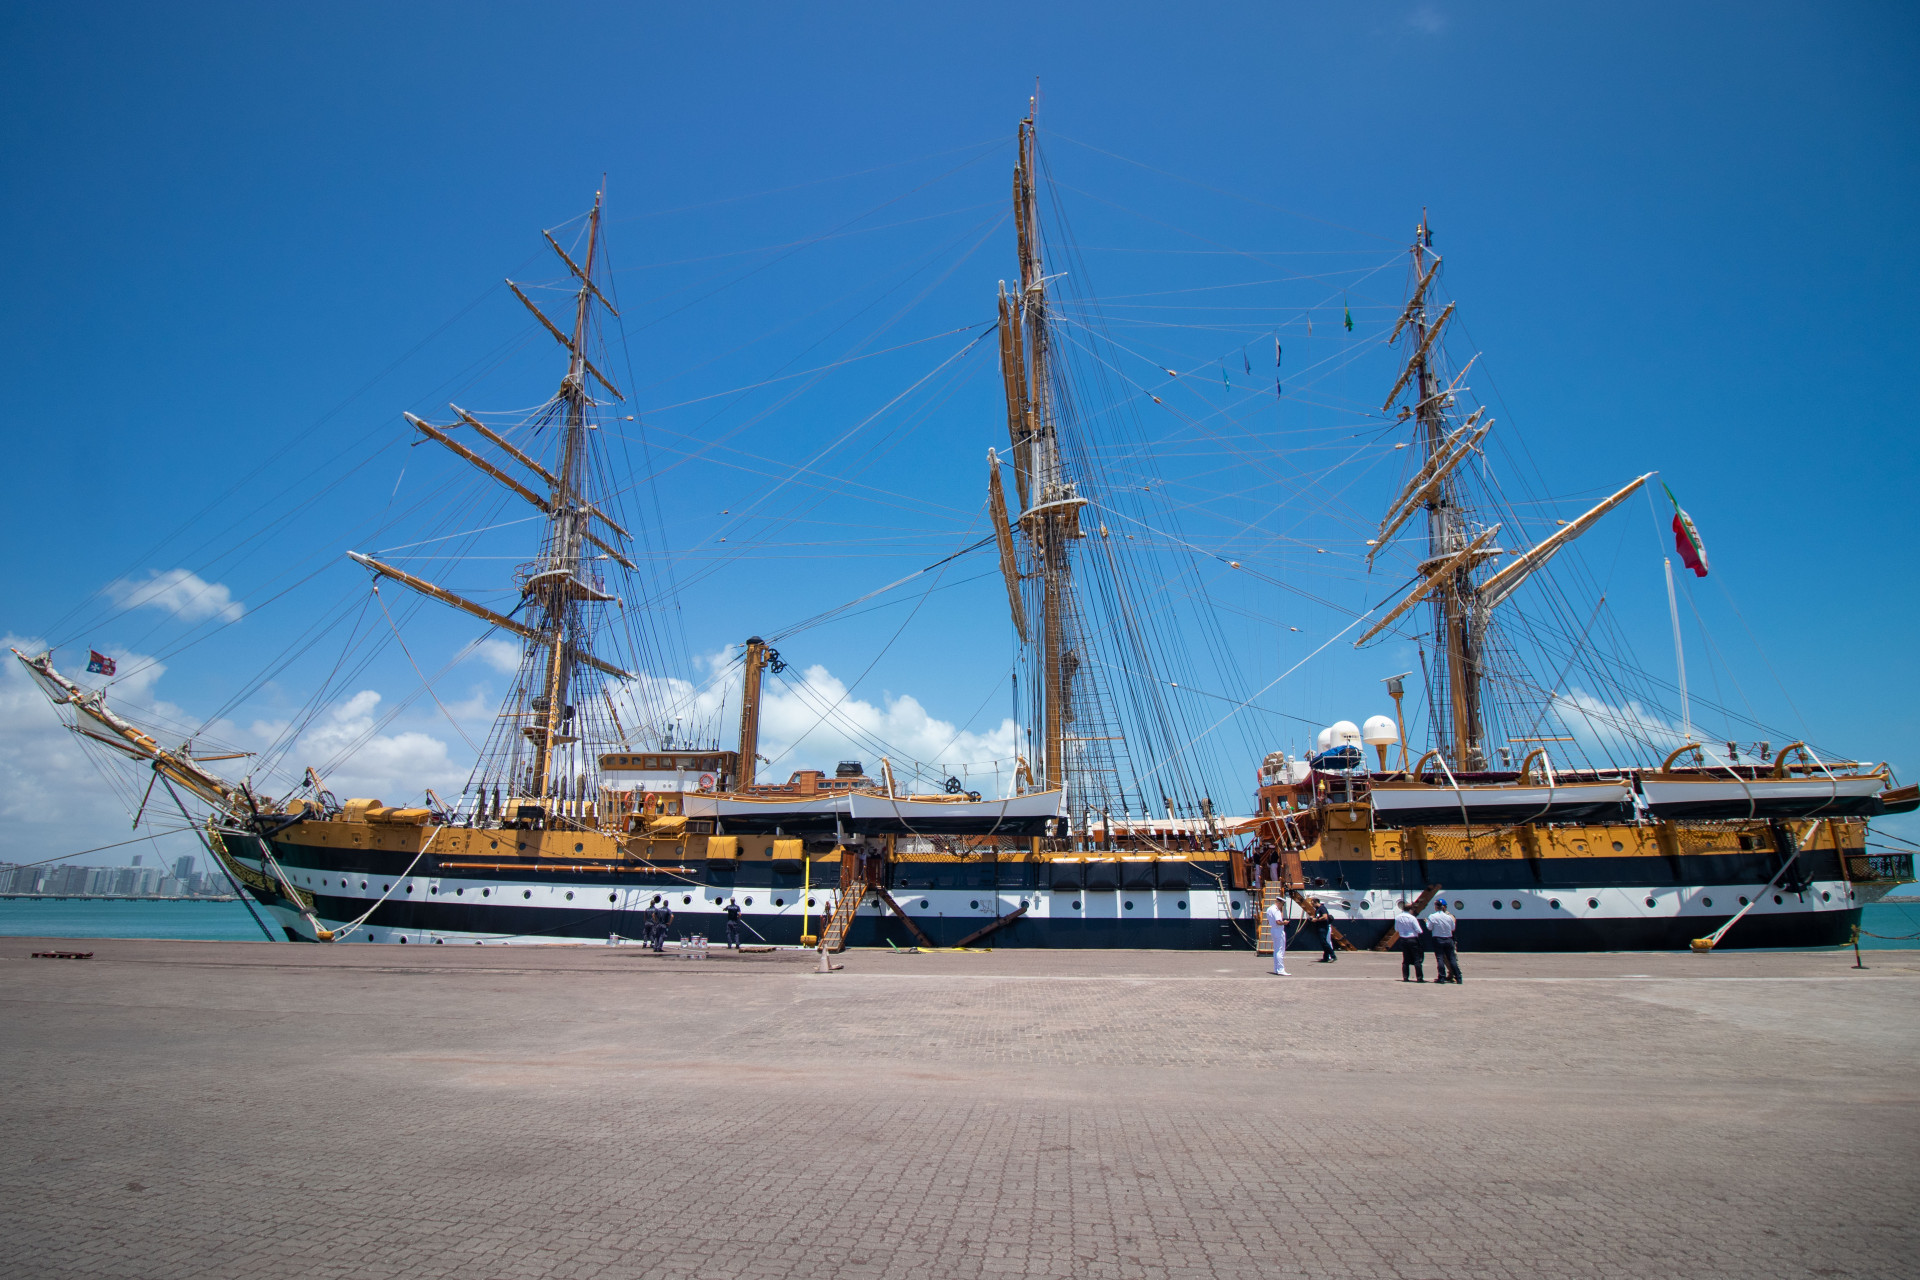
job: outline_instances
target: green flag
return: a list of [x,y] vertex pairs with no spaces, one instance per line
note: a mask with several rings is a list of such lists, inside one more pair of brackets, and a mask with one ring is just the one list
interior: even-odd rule
[[1344,321],[1344,327],[1349,333],[1354,329],[1354,323],[1351,315],[1350,306],[1343,297]]

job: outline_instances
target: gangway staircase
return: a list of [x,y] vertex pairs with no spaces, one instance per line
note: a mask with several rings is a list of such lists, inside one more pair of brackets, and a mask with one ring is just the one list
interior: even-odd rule
[[856,862],[856,869],[849,869],[844,861],[841,882],[833,913],[823,932],[821,945],[828,953],[837,953],[845,949],[847,936],[857,912],[867,893],[868,886],[857,868],[857,859],[848,859]]

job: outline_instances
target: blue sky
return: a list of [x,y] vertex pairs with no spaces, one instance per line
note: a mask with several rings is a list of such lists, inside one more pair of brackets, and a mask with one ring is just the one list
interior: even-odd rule
[[[126,695],[159,699],[195,724],[222,710],[237,733],[292,713],[323,681],[340,648],[318,645],[250,699],[226,706],[320,617],[365,589],[339,555],[445,484],[469,492],[454,462],[409,451],[399,413],[533,405],[559,372],[500,278],[553,279],[538,232],[580,214],[604,172],[623,331],[613,336],[645,428],[623,444],[659,465],[725,432],[733,454],[708,453],[646,485],[689,586],[680,616],[691,661],[857,596],[977,537],[984,448],[1002,441],[989,351],[917,416],[848,457],[847,478],[911,498],[902,507],[842,489],[784,523],[739,530],[754,558],[719,550],[735,509],[957,349],[934,340],[831,372],[796,399],[703,397],[986,320],[996,281],[1014,273],[1004,206],[1014,125],[1039,77],[1044,151],[1096,296],[1115,298],[1256,275],[1246,250],[1324,265],[1366,331],[1405,287],[1394,256],[1428,207],[1483,398],[1499,405],[1506,462],[1557,515],[1653,468],[1683,497],[1713,552],[1714,577],[1684,586],[1692,682],[1791,734],[1920,775],[1914,690],[1913,252],[1919,18],[1899,5],[1222,4],[1201,11],[1114,5],[842,6],[10,6],[0,82],[1,222],[17,263],[0,315],[13,485],[1,519],[15,554],[0,627],[13,636],[165,656],[165,674]],[[916,708],[986,752],[1008,701],[1004,595],[977,558],[901,623],[920,597],[795,637],[786,650],[869,700],[879,729],[925,740]],[[97,775],[57,751],[31,702],[9,696],[0,777],[15,855],[111,829]],[[1338,645],[1276,690],[1234,749],[1292,745],[1303,726],[1379,711],[1376,680],[1412,665],[1405,645],[1353,656]],[[1654,523],[1641,503],[1588,536],[1581,556],[1649,670],[1672,674]],[[1224,632],[1257,688],[1338,629],[1297,595],[1247,586],[1240,600],[1265,618]],[[438,709],[419,700],[379,740],[390,772],[463,775],[466,749]],[[225,589],[240,621],[183,646],[218,610],[112,609],[114,585],[183,569]],[[338,725],[418,688],[407,661],[391,651],[332,707]],[[404,627],[423,665],[438,669],[474,635],[459,620],[416,610]],[[502,678],[476,657],[445,682],[452,715],[482,718]],[[1230,362],[1236,317],[1165,339],[1169,360]],[[1310,558],[1274,552],[1271,576],[1372,603],[1386,592],[1325,580]],[[1369,356],[1322,385],[1358,404],[1393,372]],[[1360,467],[1342,500],[1373,511],[1392,477]],[[1324,319],[1287,359],[1345,360]],[[1332,426],[1307,402],[1260,428]],[[1261,299],[1281,311],[1311,299],[1299,281]]]

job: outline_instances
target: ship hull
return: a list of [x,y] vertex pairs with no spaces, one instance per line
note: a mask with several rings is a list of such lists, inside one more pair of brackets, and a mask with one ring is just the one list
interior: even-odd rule
[[[743,943],[793,946],[822,929],[837,892],[837,863],[824,862],[806,879],[742,872],[724,879],[700,874],[517,870],[456,876],[424,872],[406,855],[273,841],[276,858],[302,900],[296,908],[261,857],[258,837],[227,834],[227,856],[249,893],[265,906],[292,940],[315,940],[311,916],[352,944],[445,945],[600,944],[644,936],[644,913],[659,895],[676,913],[668,936],[726,940],[725,903],[734,898],[744,910]],[[1859,906],[1844,878],[1817,878],[1801,892],[1760,892],[1767,879],[1746,866],[1668,868],[1680,875],[1650,876],[1656,859],[1579,859],[1631,867],[1570,867],[1550,885],[1511,863],[1437,867],[1459,920],[1462,950],[1678,950],[1725,923],[1744,897],[1762,899],[1722,943],[1728,947],[1817,947],[1844,944],[1859,921]],[[1033,873],[1029,865],[900,866],[890,894],[913,921],[912,929],[874,896],[859,908],[847,939],[852,946],[919,946],[916,929],[937,946],[954,946],[1024,906],[1026,911],[973,944],[1000,947],[1252,950],[1257,930],[1255,897],[1226,883],[1224,862],[1199,861],[1190,888],[1073,889],[1016,881]],[[1345,938],[1367,948],[1387,933],[1399,899],[1419,896],[1425,877],[1394,874],[1395,884],[1315,888]],[[1294,948],[1318,946],[1318,930],[1295,919]],[[1356,864],[1349,878],[1376,879],[1377,864]]]

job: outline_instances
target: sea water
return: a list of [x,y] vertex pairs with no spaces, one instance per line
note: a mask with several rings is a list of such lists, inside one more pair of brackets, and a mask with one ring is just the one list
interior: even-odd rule
[[[200,899],[164,900],[9,897],[0,900],[0,936],[198,940],[266,940],[243,902]],[[277,940],[285,939],[272,920],[261,913]]]
[[[240,901],[191,900],[91,900],[29,897],[0,899],[0,936],[73,937],[196,940],[263,940],[263,933]],[[1880,903],[1864,908],[1861,949],[1920,948],[1920,904]],[[1899,893],[1913,894],[1920,886],[1903,886]],[[1470,927],[1465,942],[1471,947]]]

